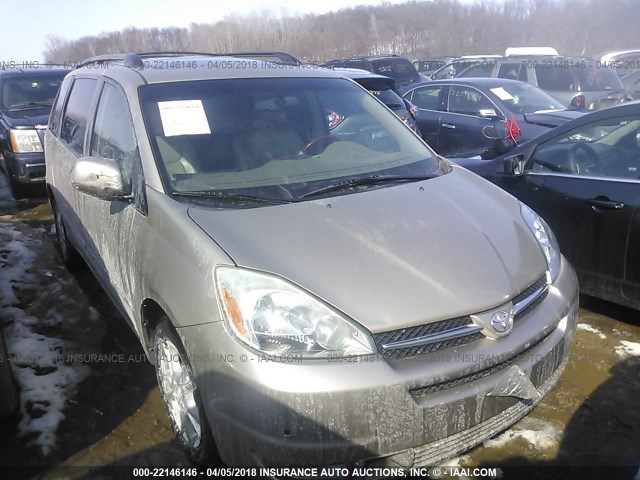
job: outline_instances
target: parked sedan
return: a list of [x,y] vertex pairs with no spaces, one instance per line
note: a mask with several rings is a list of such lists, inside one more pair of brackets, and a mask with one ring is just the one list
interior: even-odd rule
[[637,247],[640,243],[640,102],[632,102],[589,114],[557,128],[493,160],[459,159],[455,161],[501,186],[538,212],[551,226],[557,237],[562,251],[577,271],[582,292],[640,310],[640,251]]
[[582,113],[566,109],[562,104],[538,88],[527,83],[511,80],[491,78],[441,80],[421,83],[404,90],[404,97],[419,109],[417,120],[417,126],[424,140],[438,153],[445,156],[471,156],[491,146],[496,134],[495,128],[489,128],[502,125],[505,120],[515,118],[521,130],[518,142],[530,140],[567,121],[579,117]]

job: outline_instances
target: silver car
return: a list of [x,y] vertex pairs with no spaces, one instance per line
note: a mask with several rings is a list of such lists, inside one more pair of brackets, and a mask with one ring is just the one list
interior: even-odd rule
[[82,256],[137,334],[156,370],[160,389],[179,442],[195,463],[223,462],[233,465],[427,465],[457,454],[506,428],[528,412],[554,386],[566,363],[576,327],[578,284],[549,227],[536,213],[494,185],[438,156],[380,101],[354,82],[328,70],[238,57],[183,55],[157,57],[129,54],[90,59],[66,76],[55,103],[46,135],[47,186],[62,257],[70,266]]

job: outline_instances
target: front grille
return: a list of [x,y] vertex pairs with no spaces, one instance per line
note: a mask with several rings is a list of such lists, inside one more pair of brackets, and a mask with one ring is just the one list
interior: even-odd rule
[[417,339],[447,332],[473,324],[469,316],[464,316],[432,323],[380,333],[374,335],[374,341],[380,353],[387,358],[406,358],[422,354],[431,353],[435,351],[465,344],[484,337],[480,334],[475,334],[462,337],[447,339],[437,342],[430,342],[420,345],[396,348],[389,348],[385,349],[384,345],[396,342]]
[[547,284],[547,279],[546,273],[531,285],[512,299],[512,302],[514,305],[524,300],[538,290],[543,287]]
[[418,355],[432,353],[438,351],[463,345],[485,338],[480,332],[468,335],[454,338],[441,341],[414,346],[387,350],[382,350],[382,355],[386,358],[396,359],[409,358]]
[[[383,357],[391,359],[402,359],[460,346],[485,338],[479,331],[481,327],[476,326],[468,315],[431,323],[375,334],[374,341],[378,350]],[[523,291],[516,295],[512,301],[513,305],[524,303],[521,310],[515,313],[514,320],[520,319],[532,310],[543,301],[547,294],[546,288],[538,297],[533,296],[547,285],[546,273]],[[532,302],[526,305],[527,301]]]
[[531,311],[537,307],[541,303],[542,303],[548,294],[548,290],[544,290],[544,292],[523,309],[514,316],[514,322],[520,319],[526,315]]

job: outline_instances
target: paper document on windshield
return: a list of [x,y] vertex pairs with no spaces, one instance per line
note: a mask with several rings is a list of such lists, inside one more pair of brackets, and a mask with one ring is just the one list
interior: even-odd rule
[[168,101],[158,102],[158,106],[163,129],[165,136],[207,134],[211,133],[209,124],[201,100],[182,100],[178,101]]
[[511,100],[515,97],[510,94],[502,87],[496,87],[498,88],[493,88],[489,90],[496,95],[499,99],[504,101]]

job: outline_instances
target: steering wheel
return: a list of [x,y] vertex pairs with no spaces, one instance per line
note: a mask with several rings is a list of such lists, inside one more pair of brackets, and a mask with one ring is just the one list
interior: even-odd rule
[[323,134],[315,137],[310,140],[300,151],[300,155],[308,154],[308,152],[312,147],[316,145],[320,142],[328,142],[325,148],[330,144],[338,141],[342,141],[341,139],[333,135],[327,134]]
[[568,153],[568,158],[570,171],[579,175],[587,175],[594,174],[598,175],[602,173],[601,167],[598,155],[590,144],[583,142],[579,142],[571,146]]

